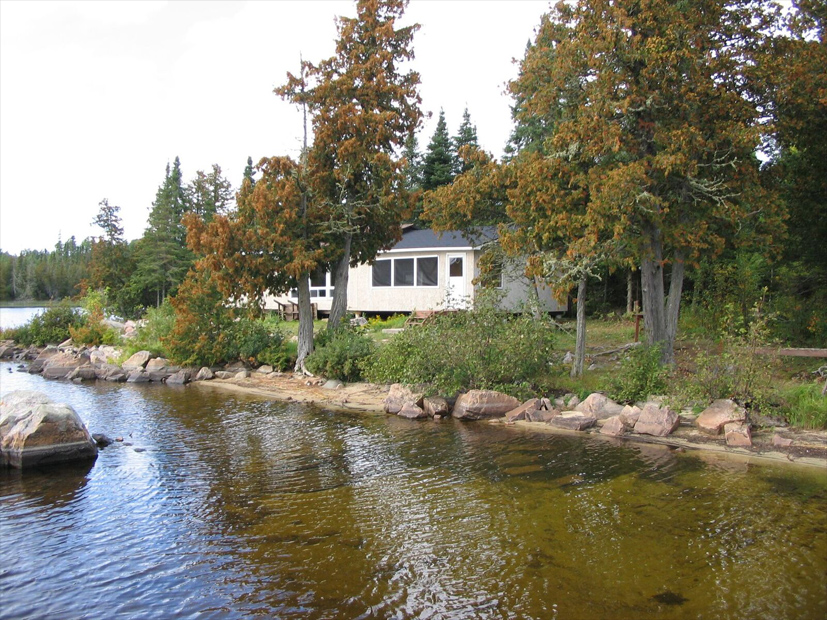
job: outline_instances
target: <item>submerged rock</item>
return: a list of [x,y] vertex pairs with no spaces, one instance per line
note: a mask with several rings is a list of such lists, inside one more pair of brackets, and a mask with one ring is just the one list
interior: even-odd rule
[[97,445],[80,418],[70,405],[53,402],[46,394],[30,391],[15,391],[0,399],[0,464],[19,468],[93,459],[97,456]]
[[590,414],[577,411],[565,411],[558,415],[553,417],[549,422],[549,424],[558,428],[581,431],[591,427],[596,423],[596,417]]

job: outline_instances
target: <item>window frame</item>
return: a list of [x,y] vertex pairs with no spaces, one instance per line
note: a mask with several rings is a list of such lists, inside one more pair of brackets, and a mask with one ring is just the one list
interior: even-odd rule
[[[439,287],[439,282],[440,278],[439,269],[440,260],[438,254],[427,254],[429,255],[401,256],[390,256],[377,259],[371,266],[371,289],[435,289]],[[419,263],[420,259],[436,259],[436,284],[418,284]],[[396,284],[397,273],[396,272],[396,260],[413,260],[413,284],[407,285],[400,285]],[[391,265],[390,278],[390,285],[378,285],[374,284],[373,269],[378,261],[389,261]]]

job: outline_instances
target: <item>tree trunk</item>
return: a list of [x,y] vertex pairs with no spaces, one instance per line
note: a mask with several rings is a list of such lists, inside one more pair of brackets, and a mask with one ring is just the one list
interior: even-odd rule
[[665,319],[666,323],[666,338],[664,342],[662,360],[664,364],[675,364],[674,351],[674,344],[677,333],[681,299],[685,270],[685,252],[677,250],[674,255],[674,261],[672,266],[671,279]]
[[577,378],[583,374],[583,370],[585,358],[586,326],[585,310],[586,306],[587,282],[587,275],[584,273],[581,277],[578,285],[576,319],[576,342],[574,360],[570,375]]
[[337,329],[345,319],[347,312],[347,291],[351,253],[352,233],[348,232],[346,236],[342,255],[336,266],[335,277],[335,286],[330,314],[328,321],[328,329],[333,330]]
[[304,365],[306,357],[313,352],[313,318],[310,294],[309,273],[303,273],[299,278],[297,283],[298,293],[298,309],[299,319],[298,342],[298,352],[295,370],[296,373],[310,374],[306,369]]
[[664,291],[662,257],[662,243],[660,237],[660,232],[656,229],[652,229],[646,232],[649,238],[649,254],[642,260],[641,269],[642,305],[647,342],[650,346],[663,343],[667,339],[664,311]]
[[627,274],[627,298],[626,313],[630,315],[634,312],[634,270],[630,268]]

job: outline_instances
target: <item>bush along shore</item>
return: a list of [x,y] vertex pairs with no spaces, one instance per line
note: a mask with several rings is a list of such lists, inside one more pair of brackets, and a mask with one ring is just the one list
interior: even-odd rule
[[304,402],[330,408],[389,414],[413,420],[440,422],[446,418],[528,428],[551,432],[588,434],[605,438],[664,444],[674,449],[699,449],[827,467],[827,432],[792,428],[786,425],[756,428],[749,424],[747,411],[731,399],[716,400],[701,412],[675,411],[656,396],[629,406],[617,402],[596,391],[581,401],[575,394],[553,397],[522,400],[495,390],[473,389],[451,397],[430,396],[426,385],[418,390],[399,384],[350,383],[278,372],[266,364],[254,369],[241,361],[215,367],[180,367],[147,351],[139,351],[120,364],[121,351],[114,346],[75,347],[68,343],[58,346],[20,348],[8,340],[0,344],[0,359],[18,361],[18,371],[41,374],[48,379],[78,382],[98,380],[102,381],[175,385],[194,383],[204,386],[247,392],[278,400]]

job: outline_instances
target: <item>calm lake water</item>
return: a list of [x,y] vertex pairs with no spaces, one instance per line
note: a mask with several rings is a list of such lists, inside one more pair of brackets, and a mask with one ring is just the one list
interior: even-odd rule
[[190,386],[83,384],[47,381],[0,366],[0,392],[34,388],[73,405],[93,431],[126,438],[101,452],[94,465],[47,471],[0,471],[0,525],[4,547],[0,573],[0,618],[598,618],[823,619],[827,613],[827,473],[821,470],[749,464],[650,446],[451,421],[421,423],[377,415],[350,415]]
[[35,316],[46,310],[44,307],[0,307],[0,328],[7,329],[21,326],[30,321]]

